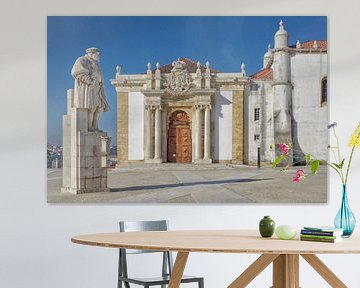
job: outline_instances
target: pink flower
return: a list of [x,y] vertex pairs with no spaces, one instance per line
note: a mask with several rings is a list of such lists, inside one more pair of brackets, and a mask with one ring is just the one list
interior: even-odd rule
[[293,182],[299,183],[301,179],[302,180],[304,177],[305,179],[305,172],[302,168],[301,170],[297,170],[294,177],[293,178]]
[[284,143],[280,143],[279,145],[283,155],[288,155],[289,151],[289,146]]

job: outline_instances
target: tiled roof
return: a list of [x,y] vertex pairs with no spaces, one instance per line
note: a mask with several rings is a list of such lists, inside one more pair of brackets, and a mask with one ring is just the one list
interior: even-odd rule
[[273,70],[270,68],[265,68],[257,72],[251,76],[249,76],[253,79],[260,80],[273,80]]
[[[180,60],[186,63],[186,68],[189,73],[196,73],[197,67],[197,62],[187,58],[180,58]],[[172,63],[170,63],[165,65],[164,65],[159,68],[162,74],[163,73],[171,73],[171,69],[173,68]],[[200,68],[203,74],[204,72],[205,74],[206,67],[205,65],[201,65]],[[220,71],[210,68],[210,72],[213,73],[219,73]],[[153,69],[153,73],[155,70],[156,69]]]
[[[308,41],[301,43],[300,44],[302,49],[309,49],[313,48],[314,42],[315,40],[310,40],[312,41]],[[316,40],[317,43],[318,49],[327,49],[327,40]],[[290,48],[296,48],[296,43],[295,45],[291,45]]]

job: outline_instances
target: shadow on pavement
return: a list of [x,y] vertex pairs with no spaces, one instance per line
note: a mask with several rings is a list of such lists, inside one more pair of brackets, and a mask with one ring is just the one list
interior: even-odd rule
[[228,180],[206,181],[195,182],[183,183],[166,184],[154,185],[149,185],[133,186],[117,188],[110,188],[110,192],[121,192],[130,191],[145,190],[149,190],[167,188],[183,187],[187,186],[206,185],[222,184],[239,183],[246,183],[264,181],[272,180],[275,178],[262,178],[260,179],[234,179]]

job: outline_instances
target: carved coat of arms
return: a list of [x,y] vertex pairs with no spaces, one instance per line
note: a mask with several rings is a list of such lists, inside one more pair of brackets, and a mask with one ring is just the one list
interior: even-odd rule
[[179,96],[183,95],[187,93],[191,86],[191,77],[188,72],[186,68],[186,64],[185,62],[178,59],[177,61],[173,61],[172,64],[173,67],[171,71],[170,78],[168,81],[166,91],[171,94],[175,96]]

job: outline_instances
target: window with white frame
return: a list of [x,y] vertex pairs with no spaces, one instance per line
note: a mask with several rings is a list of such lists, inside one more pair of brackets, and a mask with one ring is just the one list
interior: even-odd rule
[[259,141],[260,139],[260,134],[254,134],[254,139],[255,141]]

